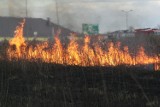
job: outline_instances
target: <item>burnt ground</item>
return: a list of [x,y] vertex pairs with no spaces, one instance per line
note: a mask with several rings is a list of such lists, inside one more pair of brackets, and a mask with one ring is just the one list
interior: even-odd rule
[[159,107],[160,101],[160,72],[156,72],[143,69],[141,66],[137,67],[117,66],[119,67],[89,67],[67,66],[55,64],[49,64],[40,62],[14,61],[11,62],[7,61],[0,61],[0,107]]

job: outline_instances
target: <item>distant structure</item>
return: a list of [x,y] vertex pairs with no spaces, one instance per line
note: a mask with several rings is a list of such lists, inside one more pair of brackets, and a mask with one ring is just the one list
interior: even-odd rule
[[83,34],[92,35],[98,35],[99,33],[99,25],[97,24],[82,24],[82,28]]
[[125,30],[120,30],[116,31],[108,33],[108,38],[114,38],[118,39],[124,37],[135,37],[135,31]]
[[131,37],[146,36],[150,36],[148,35],[155,36],[160,36],[160,30],[158,29],[146,28],[142,28],[144,29],[137,29],[123,30],[119,30],[112,32],[111,32],[107,34],[108,38],[112,38],[111,39],[113,38],[118,39],[125,37]]
[[141,36],[154,35],[160,35],[160,30],[158,29],[145,28],[143,29],[136,29],[135,31],[136,33],[135,34],[136,36],[141,35]]
[[[51,22],[49,18],[46,20],[45,20],[41,18],[26,18],[25,17],[26,21],[24,28],[24,36],[27,37],[34,37],[36,35],[38,37],[49,37],[53,36],[53,33],[57,33],[56,32],[58,29],[59,27],[61,30],[61,34],[59,35],[64,36],[69,36],[72,31],[68,29],[61,26],[55,24]],[[11,17],[0,17],[0,36],[3,37],[13,37],[14,33],[15,30],[17,25],[21,22],[23,18]]]

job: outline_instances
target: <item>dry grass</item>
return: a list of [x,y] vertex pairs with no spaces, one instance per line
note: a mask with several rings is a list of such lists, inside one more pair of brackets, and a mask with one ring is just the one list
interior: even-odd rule
[[33,62],[23,60],[13,61],[8,61],[5,55],[5,50],[8,46],[8,41],[3,41],[5,42],[1,42],[0,53],[1,56],[4,56],[4,60],[0,60],[0,107],[137,107],[159,107],[160,101],[160,82],[159,80],[160,76],[160,72],[155,72],[148,70],[142,68],[145,68],[141,66],[135,67],[128,67],[123,65],[115,67],[90,67],[68,66],[41,62],[40,60]]
[[[1,76],[0,83],[1,83],[0,88],[0,92],[1,96],[0,101],[1,106],[8,107],[18,106],[29,107],[38,107],[42,106],[47,107],[80,107],[91,107],[89,106],[96,107],[107,107],[105,106],[114,107],[147,107],[145,106],[154,107],[158,107],[160,98],[159,90],[160,84],[159,80],[160,74],[159,72],[146,71],[140,68],[142,67],[132,67],[120,66],[112,68],[113,67],[88,67],[70,66],[66,66],[54,64],[38,62],[30,62],[21,60],[17,61],[10,62],[5,60],[0,62],[0,78]],[[138,85],[136,81],[141,85],[146,96],[145,97],[141,89]],[[134,79],[131,77],[134,76]],[[147,95],[148,101],[146,98]]]

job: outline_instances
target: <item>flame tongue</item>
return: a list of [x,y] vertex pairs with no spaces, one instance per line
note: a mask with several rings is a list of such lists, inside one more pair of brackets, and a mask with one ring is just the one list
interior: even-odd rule
[[16,29],[14,33],[15,33],[14,38],[12,38],[9,42],[9,43],[12,47],[14,45],[16,48],[16,52],[20,57],[21,51],[21,49],[19,49],[23,46],[26,46],[24,37],[23,36],[23,28],[25,23],[25,19],[23,19],[23,20],[20,24],[20,25],[16,27]]

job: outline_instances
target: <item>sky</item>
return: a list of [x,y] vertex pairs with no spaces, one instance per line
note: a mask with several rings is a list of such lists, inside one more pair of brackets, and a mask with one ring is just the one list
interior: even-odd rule
[[[135,28],[149,28],[147,27],[156,28],[159,24],[160,26],[160,0],[57,0],[59,24],[76,32],[82,32],[82,25],[83,23],[90,24],[97,24],[99,25],[100,33],[105,33],[110,31],[121,30],[126,29],[126,16],[124,12],[121,11],[123,10],[127,11],[132,10],[134,10],[128,13],[128,26],[131,26]],[[27,0],[28,4],[28,17],[42,18],[45,19],[50,18],[52,22],[57,23],[56,5],[55,0]],[[20,17],[24,17],[26,16],[25,12],[26,8],[25,4],[26,0],[0,0],[0,16],[9,16]]]

